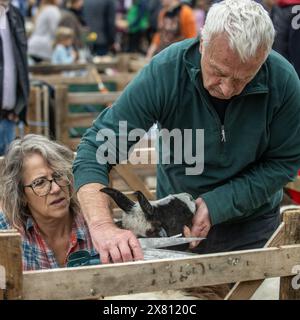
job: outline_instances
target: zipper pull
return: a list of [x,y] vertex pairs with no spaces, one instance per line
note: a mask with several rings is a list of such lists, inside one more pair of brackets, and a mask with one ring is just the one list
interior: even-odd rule
[[224,143],[226,142],[226,137],[224,125],[222,125],[221,128],[221,142],[225,142]]

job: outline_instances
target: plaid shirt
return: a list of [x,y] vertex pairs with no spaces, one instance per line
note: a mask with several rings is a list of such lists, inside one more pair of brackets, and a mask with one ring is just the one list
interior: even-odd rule
[[[60,267],[55,257],[53,250],[51,250],[42,236],[37,225],[33,219],[29,217],[26,223],[26,232],[21,232],[22,242],[23,270],[32,270],[45,269],[58,268]],[[86,222],[81,214],[77,214],[74,219],[70,239],[69,247],[66,256],[65,261],[65,265],[69,255],[74,252],[83,249],[88,251],[92,255],[98,254],[97,253],[93,246]],[[1,211],[0,214],[0,230],[11,229],[6,217]]]

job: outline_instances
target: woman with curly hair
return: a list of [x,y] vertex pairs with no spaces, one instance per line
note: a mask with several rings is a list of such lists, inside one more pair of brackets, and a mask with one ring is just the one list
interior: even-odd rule
[[21,233],[23,254],[23,270],[31,270],[56,268],[65,266],[70,254],[79,250],[87,250],[92,256],[96,254],[85,222],[73,190],[73,181],[72,170],[73,152],[61,145],[42,136],[30,134],[23,138],[13,141],[5,157],[0,176],[0,200],[3,212],[0,212],[0,230],[15,228]]

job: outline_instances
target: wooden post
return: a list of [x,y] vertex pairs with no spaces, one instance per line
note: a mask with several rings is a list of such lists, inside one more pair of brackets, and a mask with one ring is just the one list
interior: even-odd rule
[[43,133],[45,136],[49,138],[50,128],[49,105],[49,91],[47,86],[45,84],[42,88],[43,100],[43,123],[44,121]]
[[[300,212],[299,208],[294,210],[289,210],[285,211],[283,216],[283,220],[285,224],[284,240],[284,244],[288,245],[293,244],[300,244]],[[282,277],[280,280],[280,300],[300,300],[300,289],[293,288],[292,283],[294,276],[289,277]],[[300,266],[300,260],[299,263]]]
[[117,67],[118,71],[123,72],[128,72],[130,60],[131,58],[131,54],[126,53],[122,53],[118,55],[119,60],[118,65]]
[[13,299],[21,299],[22,297],[23,284],[22,263],[21,242],[21,238],[20,234],[15,231],[17,230],[8,230],[6,231],[1,231],[0,234],[0,294],[0,300]]
[[69,110],[68,109],[68,90],[67,86],[58,85],[60,86],[55,86],[55,132],[56,140],[58,140],[62,143],[68,145],[69,139],[68,123],[67,122]]
[[54,270],[23,271],[23,280],[24,284],[23,299],[83,299],[134,293],[200,287],[240,281],[246,281],[276,277],[289,276],[293,274],[291,270],[300,260],[300,245],[291,245],[278,248],[270,248],[203,255],[190,255],[186,257],[133,262],[70,268],[61,268]]
[[[246,300],[250,299],[263,282],[265,280],[257,280],[255,281],[237,282],[230,291],[227,295],[224,300]],[[283,245],[284,237],[284,225],[283,221],[280,225],[266,244],[264,248],[273,247],[278,247],[282,245]]]
[[34,133],[37,134],[37,127],[36,125],[38,121],[37,118],[37,113],[39,93],[40,88],[31,86],[30,89],[29,102],[29,106],[27,114],[27,118],[28,126],[25,127],[25,132],[26,134],[30,133]]

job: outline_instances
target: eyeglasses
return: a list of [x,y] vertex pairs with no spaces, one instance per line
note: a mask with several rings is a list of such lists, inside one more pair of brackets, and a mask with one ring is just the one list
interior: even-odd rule
[[63,187],[70,185],[70,181],[67,176],[58,174],[57,174],[52,177],[53,179],[50,180],[46,178],[39,178],[35,180],[30,184],[29,185],[25,185],[22,187],[30,187],[36,195],[42,197],[48,195],[50,191],[52,186],[52,182],[54,181],[58,186]]

